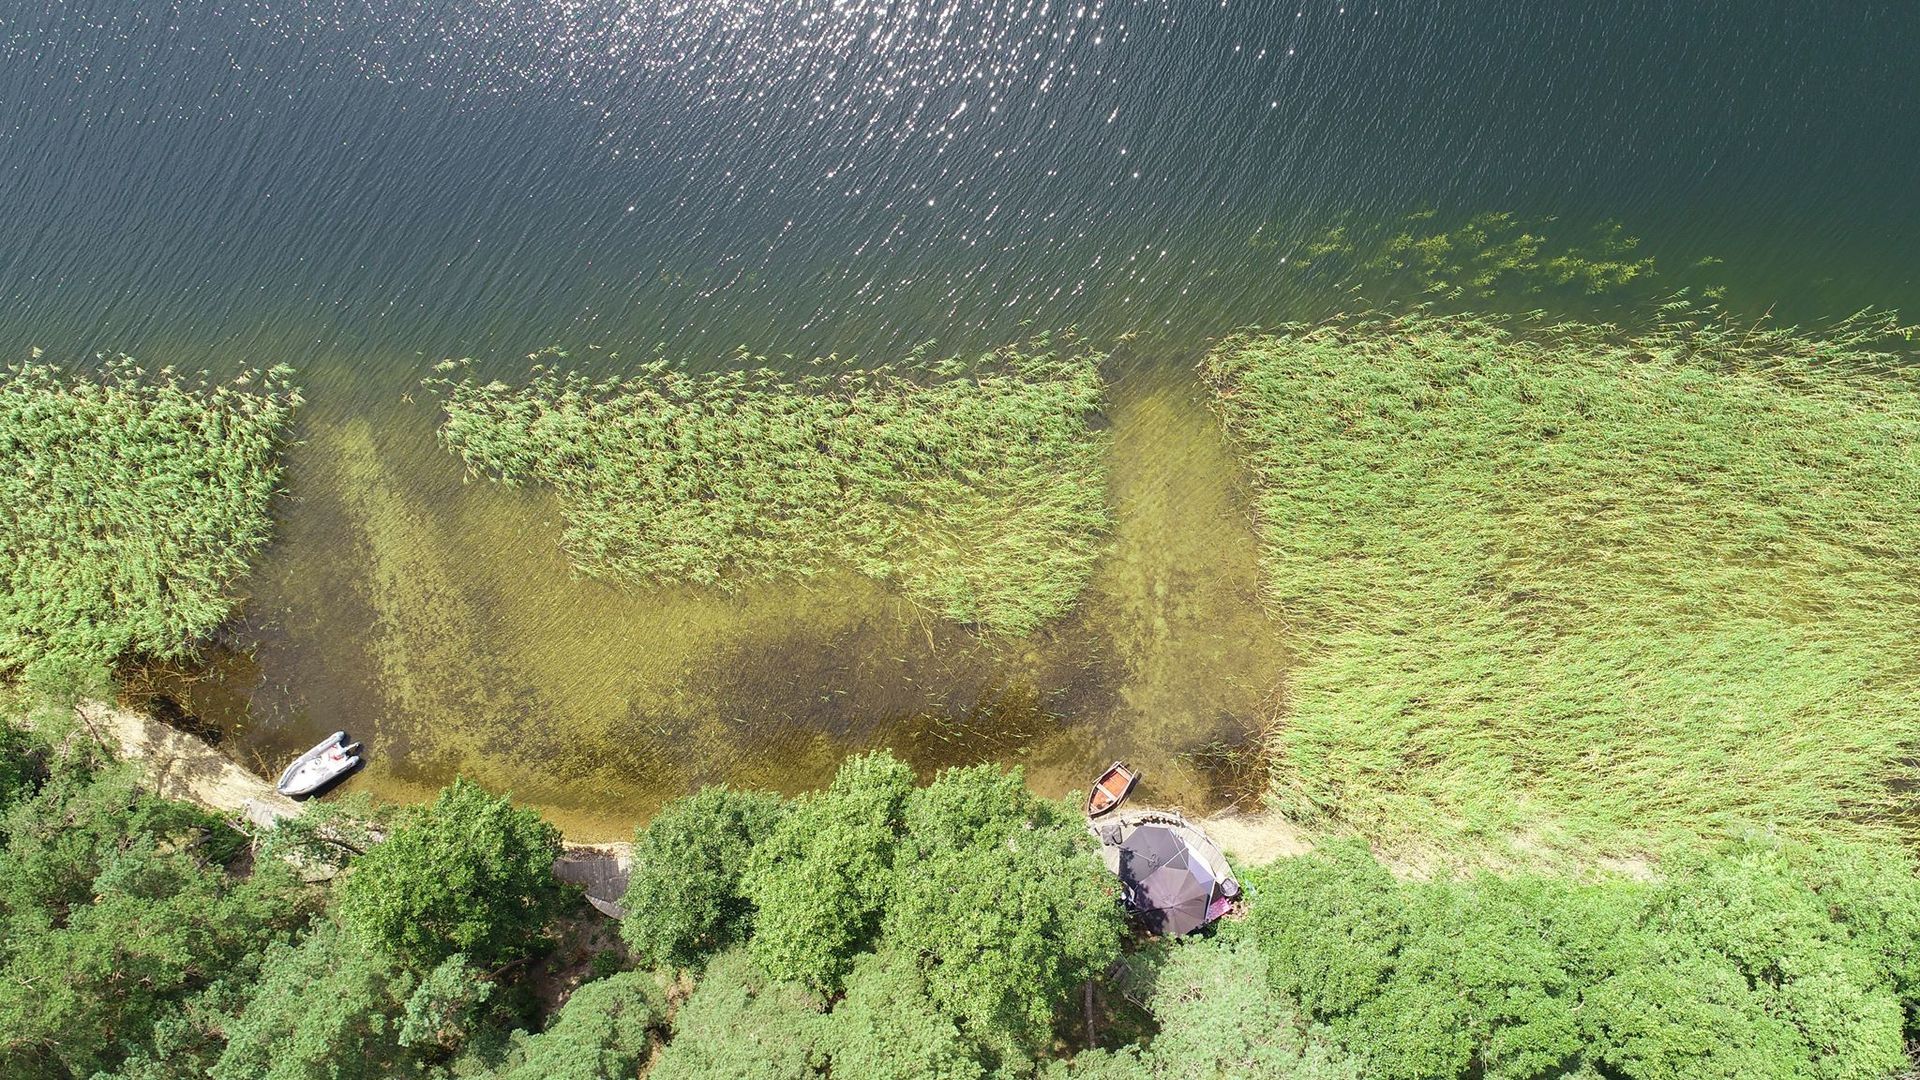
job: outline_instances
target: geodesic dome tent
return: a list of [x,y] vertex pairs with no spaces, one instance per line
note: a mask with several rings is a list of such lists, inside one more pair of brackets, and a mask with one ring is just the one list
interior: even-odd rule
[[1095,828],[1107,866],[1120,878],[1123,898],[1131,914],[1144,929],[1156,934],[1177,936],[1195,932],[1226,912],[1240,890],[1220,850],[1205,834],[1177,815],[1148,811],[1129,814]]

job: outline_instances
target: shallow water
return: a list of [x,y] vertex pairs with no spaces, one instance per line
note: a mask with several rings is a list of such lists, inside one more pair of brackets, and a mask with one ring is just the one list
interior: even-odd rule
[[[1073,613],[1029,639],[985,639],[934,618],[859,576],[755,587],[730,595],[697,588],[626,589],[572,573],[559,546],[558,506],[547,493],[463,480],[457,463],[434,444],[427,413],[402,407],[309,427],[289,472],[296,507],[256,577],[246,616],[230,635],[251,657],[234,674],[259,682],[225,746],[264,769],[342,718],[379,751],[357,785],[397,798],[420,794],[461,772],[540,804],[578,836],[619,834],[664,799],[711,780],[800,791],[821,781],[845,754],[883,744],[923,769],[992,757],[1025,765],[1037,788],[1059,792],[1082,783],[1090,763],[1124,757],[1152,764],[1156,797],[1207,807],[1230,795],[1218,758],[1270,714],[1283,687],[1285,651],[1279,630],[1258,602],[1255,538],[1231,487],[1235,475],[1211,417],[1188,380],[1144,372],[1119,381],[1111,408],[1116,528],[1111,552]],[[176,691],[202,716],[236,704],[211,698],[234,680],[217,678]]]
[[[1208,338],[1245,323],[1269,324],[1341,303],[1280,261],[1334,221],[1388,221],[1418,207],[1555,216],[1569,232],[1619,219],[1668,267],[1718,255],[1739,305],[1801,320],[1878,303],[1920,310],[1920,100],[1909,74],[1920,9],[1902,2],[1759,14],[1655,4],[1010,2],[954,4],[468,0],[246,0],[218,5],[43,0],[0,5],[0,355],[123,350],[182,364],[295,363],[309,390],[271,549],[208,675],[168,687],[262,769],[340,725],[371,742],[375,764],[354,785],[409,798],[462,771],[539,803],[576,833],[611,836],[688,787],[715,778],[796,790],[818,784],[845,753],[886,744],[926,767],[987,757],[1023,763],[1043,791],[1074,788],[1115,755],[1147,766],[1150,796],[1203,807],[1233,794],[1240,746],[1284,705],[1286,638],[1257,601],[1255,548],[1229,459],[1187,373]],[[1014,339],[1026,326],[1079,325],[1113,356],[1115,549],[1076,612],[1027,641],[980,641],[859,578],[719,593],[619,589],[568,573],[549,497],[468,480],[432,438],[433,410],[415,388],[433,359],[467,354],[511,378],[530,350],[558,341],[599,372],[656,349],[711,365],[742,343],[765,353],[894,355],[927,338],[959,351]]]

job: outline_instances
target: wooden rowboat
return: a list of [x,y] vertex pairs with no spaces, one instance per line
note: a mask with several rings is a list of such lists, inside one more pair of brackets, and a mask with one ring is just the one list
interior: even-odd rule
[[1140,776],[1124,762],[1116,761],[1102,774],[1092,787],[1089,795],[1087,813],[1091,818],[1110,812],[1127,798]]

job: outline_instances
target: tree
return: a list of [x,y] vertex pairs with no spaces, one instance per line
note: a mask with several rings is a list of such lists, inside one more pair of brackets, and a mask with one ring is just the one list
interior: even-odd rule
[[298,945],[276,944],[265,953],[259,984],[238,1015],[226,1024],[227,1046],[210,1073],[212,1080],[370,1080],[417,1075],[420,1065],[414,1052],[401,1045],[396,984],[402,977],[390,960],[328,920],[321,920]]
[[416,970],[425,971],[459,952],[483,969],[524,954],[566,903],[569,894],[552,875],[552,864],[560,851],[559,831],[531,810],[516,809],[506,797],[495,797],[466,780],[456,780],[430,805],[407,812],[389,838],[358,859],[340,884],[337,909],[343,924],[380,949]]
[[1817,845],[1773,844],[1786,870],[1813,892],[1829,917],[1844,931],[1850,944],[1883,972],[1904,1009],[1909,1036],[1920,1036],[1913,1019],[1920,1004],[1920,880],[1911,857],[1902,850],[1828,841]]
[[166,1039],[187,1058],[198,1054],[200,1024],[192,1018],[205,998],[229,979],[246,977],[255,954],[305,921],[308,909],[297,882],[281,866],[260,866],[245,880],[228,875],[219,862],[240,841],[225,825],[196,810],[141,793],[128,766],[101,766],[91,744],[76,742],[63,749],[48,748],[45,782],[4,810],[0,852],[0,1077],[60,1078],[114,1070],[129,1059],[150,1060],[158,1040]]
[[1083,1051],[1070,1059],[1052,1061],[1044,1064],[1037,1074],[1040,1080],[1157,1080],[1153,1064],[1143,1057],[1139,1046],[1132,1045],[1115,1049],[1091,1049]]
[[530,1037],[514,1036],[520,1041],[507,1066],[498,1073],[499,1080],[603,1080],[616,1077],[633,1077],[648,1059],[654,1039],[665,1027],[666,1001],[656,976],[642,972],[624,972],[584,984],[574,991],[544,1032]]
[[1593,1043],[1591,1054],[1605,1074],[1649,1080],[1759,1080],[1805,1076],[1806,1050],[1789,1024],[1767,1014],[1740,975],[1729,966],[1688,952],[1685,943],[1654,935],[1639,935],[1621,946],[1628,959],[1582,996],[1583,1019]]
[[[1252,923],[1274,986],[1315,1010],[1346,1047],[1365,1056],[1368,1073],[1386,1078],[1618,1076],[1647,1080],[1771,1077],[1822,1080],[1890,1074],[1903,1063],[1901,979],[1912,944],[1898,937],[1913,921],[1912,864],[1903,854],[1883,853],[1892,866],[1872,867],[1863,853],[1751,842],[1712,853],[1675,854],[1656,883],[1609,879],[1579,884],[1524,875],[1401,884],[1355,847],[1284,862],[1259,881]],[[1860,881],[1881,883],[1884,896],[1863,896]]]
[[[1791,1055],[1819,1078],[1888,1074],[1904,1061],[1902,1032],[1904,1017],[1891,966],[1876,937],[1882,919],[1896,914],[1903,883],[1887,880],[1890,892],[1878,912],[1835,906],[1846,894],[1830,885],[1827,897],[1813,890],[1795,869],[1790,850],[1779,845],[1750,842],[1676,868],[1651,900],[1648,925],[1706,964],[1725,965],[1752,989],[1757,1009],[1788,1023],[1801,1044]],[[1851,913],[1866,935],[1859,941],[1843,919]]]
[[1920,877],[1908,852],[1853,844],[1771,844],[1783,868],[1810,889],[1857,954],[1881,972],[1903,1011],[1908,1042],[1920,1042],[1920,951],[1913,944],[1920,941]]
[[753,848],[768,836],[781,817],[785,805],[776,794],[733,790],[722,785],[705,787],[692,796],[673,801],[636,834],[621,931],[637,962],[649,967],[692,966],[708,955],[746,940],[753,908],[742,891],[742,882]]
[[16,799],[29,793],[38,776],[35,748],[27,733],[15,727],[5,717],[0,717],[0,814],[4,813],[5,807]]
[[757,848],[741,886],[756,910],[750,950],[767,972],[777,979],[798,981],[825,992],[836,992],[855,955],[871,947],[892,880],[891,871],[905,804],[913,788],[912,770],[887,753],[879,752],[848,759],[826,791],[800,799]]
[[813,1080],[822,1061],[822,1021],[819,998],[797,983],[769,980],[747,953],[737,951],[719,955],[710,962],[693,994],[680,1007],[673,1020],[673,1035],[648,1075],[650,1080],[735,1080],[747,1076],[760,1080]]
[[1254,932],[1267,958],[1273,987],[1298,1001],[1312,1015],[1320,1019],[1350,1013],[1376,996],[1392,971],[1407,929],[1405,903],[1397,882],[1360,845],[1339,843],[1324,845],[1311,855],[1279,862],[1261,879],[1252,917]]
[[1021,773],[986,765],[947,771],[908,801],[904,839],[881,932],[885,945],[914,957],[923,969],[931,1000],[977,1039],[1003,1033],[1031,1048],[1049,1036],[1056,1009],[1117,956],[1123,928],[1115,881],[1100,863],[1083,822],[1063,805],[1038,798],[1027,791]]
[[300,814],[279,819],[260,841],[256,853],[258,860],[284,860],[304,869],[342,871],[357,857],[371,850],[390,829],[393,810],[376,804],[365,793],[351,793],[305,804]]
[[1372,1072],[1382,1077],[1421,1080],[1428,1077],[1478,1074],[1493,1080],[1523,1080],[1552,1073],[1579,1057],[1584,1045],[1577,1020],[1577,981],[1544,929],[1561,909],[1561,891],[1552,884],[1529,880],[1514,883],[1486,874],[1457,884],[1409,889],[1406,935],[1390,975],[1377,994],[1345,1021],[1350,1045],[1364,1048]]
[[825,1018],[822,1041],[829,1063],[829,1074],[847,1080],[979,1080],[986,1074],[977,1048],[930,1000],[924,980],[914,959],[895,950],[860,956],[846,979],[846,995]]
[[1190,939],[1176,944],[1154,979],[1149,1005],[1160,1030],[1143,1053],[1147,1076],[1169,1080],[1355,1080],[1372,1075],[1334,1046],[1324,1029],[1310,1029],[1293,1004],[1270,989],[1264,956],[1249,941]]
[[398,1039],[399,1045],[451,1051],[460,1046],[471,1032],[479,1007],[491,997],[496,986],[476,971],[463,954],[454,954],[420,978],[407,995],[401,1013]]

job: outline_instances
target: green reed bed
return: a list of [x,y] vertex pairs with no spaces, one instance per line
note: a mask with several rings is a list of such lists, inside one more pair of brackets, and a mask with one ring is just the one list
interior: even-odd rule
[[910,599],[944,617],[996,632],[1025,633],[1068,610],[1081,592],[1109,531],[1104,434],[1095,420],[1104,400],[1097,355],[1073,339],[1040,339],[966,361],[911,358],[897,365],[841,371],[837,360],[818,361],[823,374],[792,376],[771,370],[761,358],[741,356],[735,370],[702,375],[656,360],[632,378],[595,381],[541,364],[524,387],[473,379],[465,362],[448,362],[428,385],[443,397],[445,442],[473,471],[511,483],[538,482],[557,490],[565,515],[564,544],[574,565],[586,573],[627,582],[737,587],[846,569],[893,583]]
[[277,445],[299,400],[283,366],[218,385],[178,376],[168,367],[150,373],[125,357],[107,361],[90,374],[76,374],[36,360],[0,372],[0,674],[19,673],[40,663],[105,663],[129,654],[177,656],[226,618],[233,606],[230,588],[271,533],[268,504],[279,480]]
[[1889,317],[1856,317],[1821,333],[1685,323],[1633,337],[1602,327],[1417,314],[1361,317],[1227,338],[1202,363],[1222,418],[1252,467],[1270,603],[1303,646],[1288,713],[1271,735],[1274,795],[1289,812],[1341,819],[1379,842],[1529,859],[1656,852],[1673,839],[1755,825],[1802,833],[1891,833],[1901,829],[1920,731],[1920,378],[1887,344],[1905,332]]

